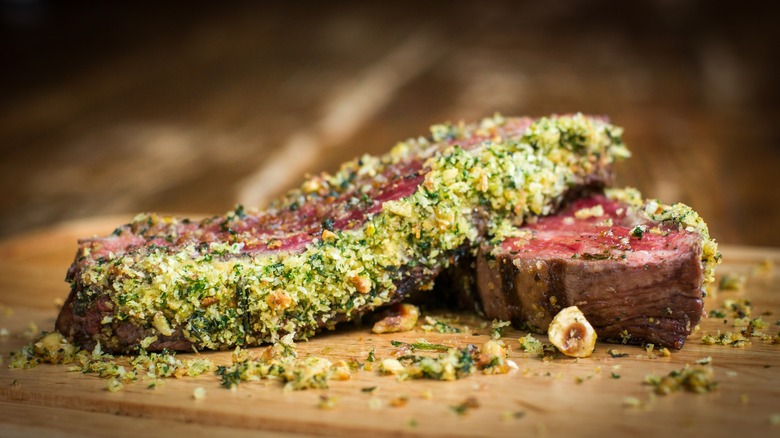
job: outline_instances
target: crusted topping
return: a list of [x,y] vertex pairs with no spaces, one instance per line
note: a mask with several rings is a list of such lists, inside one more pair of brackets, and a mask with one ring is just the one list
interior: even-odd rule
[[103,323],[108,332],[125,321],[144,328],[146,336],[179,334],[199,348],[218,349],[276,341],[287,333],[303,339],[321,327],[388,303],[404,275],[402,267],[415,266],[429,282],[458,248],[476,244],[483,236],[474,219],[474,211],[486,211],[488,232],[498,237],[508,225],[521,223],[527,217],[551,213],[564,192],[628,153],[619,138],[620,129],[600,120],[577,115],[536,120],[492,118],[477,125],[460,125],[434,129],[434,139],[407,140],[382,157],[365,156],[345,164],[335,175],[320,174],[274,203],[268,211],[258,213],[239,207],[222,218],[210,218],[199,224],[151,215],[141,216],[109,237],[84,242],[81,261],[71,272],[71,280],[80,287],[76,305],[83,308],[103,291],[108,291],[113,315]]

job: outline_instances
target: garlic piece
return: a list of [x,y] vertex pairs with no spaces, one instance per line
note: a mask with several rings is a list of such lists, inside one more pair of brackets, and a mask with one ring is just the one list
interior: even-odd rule
[[559,351],[568,356],[575,357],[588,357],[593,353],[597,337],[596,332],[586,319],[583,313],[579,310],[577,306],[572,306],[561,310],[553,319],[548,329],[548,337],[550,342],[557,347]]

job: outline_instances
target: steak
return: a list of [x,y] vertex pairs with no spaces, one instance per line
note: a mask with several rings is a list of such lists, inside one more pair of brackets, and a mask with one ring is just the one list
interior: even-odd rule
[[537,119],[492,117],[475,124],[435,125],[429,138],[412,139],[399,143],[385,156],[365,156],[343,164],[337,173],[313,176],[263,210],[237,208],[224,215],[196,221],[143,213],[108,236],[82,239],[66,278],[72,289],[55,324],[58,331],[88,350],[99,343],[103,350],[118,353],[145,350],[224,349],[289,339],[304,339],[321,330],[399,301],[413,291],[428,290],[442,271],[475,248],[489,235],[495,236],[533,216],[549,214],[558,207],[565,194],[581,187],[602,185],[611,176],[611,163],[629,155],[620,138],[621,130],[602,119],[576,115]]
[[518,228],[516,235],[495,244],[483,244],[476,259],[476,292],[487,317],[513,321],[516,326],[545,334],[552,319],[560,310],[570,306],[577,306],[593,326],[601,340],[634,344],[649,343],[679,350],[702,316],[704,285],[712,279],[712,270],[719,258],[714,241],[710,240],[706,226],[690,208],[681,204],[666,206],[654,201],[643,202],[635,190],[614,190],[608,196],[598,193],[576,199],[561,211]]

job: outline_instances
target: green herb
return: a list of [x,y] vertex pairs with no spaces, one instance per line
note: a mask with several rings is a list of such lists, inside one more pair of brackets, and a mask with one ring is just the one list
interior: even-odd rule
[[616,379],[620,379],[621,377],[622,376],[614,372],[611,372],[611,378]]
[[436,344],[430,343],[423,339],[418,339],[417,342],[411,343],[406,343],[401,341],[393,340],[391,341],[391,345],[398,347],[403,347],[405,346],[411,348],[412,350],[435,351],[448,351],[451,347],[441,344]]
[[375,362],[376,360],[375,353],[375,349],[373,349],[368,353],[367,360],[369,362]]
[[493,320],[491,326],[492,327],[491,334],[492,339],[498,339],[502,337],[505,328],[511,325],[510,321]]
[[333,231],[333,229],[335,222],[332,218],[327,218],[322,221],[322,225],[323,229],[330,231]]
[[715,318],[725,318],[726,316],[726,312],[722,310],[715,309],[710,311],[709,316]]
[[607,253],[609,252],[605,252],[603,253],[583,253],[581,256],[583,260],[594,261],[602,260],[606,260],[611,258],[611,254]]
[[609,355],[613,358],[617,358],[626,357],[630,355],[627,353],[621,353],[617,350],[613,349],[609,349],[608,352]]
[[377,389],[377,386],[373,386],[371,387],[367,387],[361,388],[361,392],[370,393],[371,393]]
[[449,333],[460,333],[461,330],[446,323],[442,321],[433,318],[429,316],[426,316],[425,319],[428,324],[422,325],[422,329],[426,331],[435,331],[442,334]]

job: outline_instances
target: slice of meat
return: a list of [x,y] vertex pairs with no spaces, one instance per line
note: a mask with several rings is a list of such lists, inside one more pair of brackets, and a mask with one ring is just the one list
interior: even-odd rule
[[702,316],[705,278],[711,278],[711,271],[719,256],[706,228],[694,212],[681,204],[670,207],[653,202],[649,204],[621,202],[598,193],[576,200],[558,214],[544,217],[519,229],[516,237],[507,238],[495,247],[484,243],[476,260],[476,287],[486,317],[512,321],[517,325],[543,334],[557,312],[569,306],[578,306],[602,340],[635,344],[649,343],[678,350]]
[[440,272],[481,241],[489,230],[554,210],[565,193],[580,186],[601,185],[610,175],[610,163],[628,154],[619,137],[620,130],[601,119],[575,115],[539,119],[494,117],[472,125],[439,125],[432,127],[432,137],[403,141],[382,157],[365,156],[344,164],[335,175],[316,175],[260,212],[239,207],[223,216],[197,222],[145,214],[118,228],[112,235],[81,240],[75,261],[68,271],[71,293],[57,321],[57,330],[87,349],[99,342],[105,351],[128,352],[141,347],[151,350],[170,349],[221,349],[276,341],[289,334],[298,340],[382,306],[397,302],[413,291],[429,289]]

